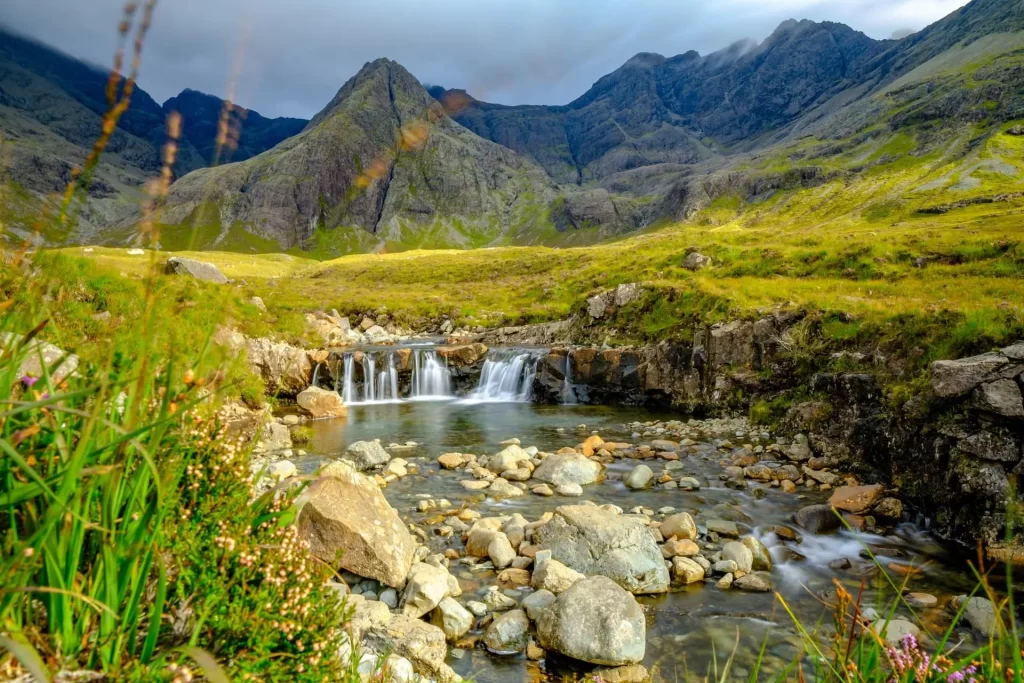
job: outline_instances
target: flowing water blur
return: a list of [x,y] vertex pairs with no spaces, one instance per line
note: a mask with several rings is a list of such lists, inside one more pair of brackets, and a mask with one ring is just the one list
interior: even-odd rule
[[[589,501],[615,504],[627,511],[639,505],[655,510],[667,506],[692,513],[700,526],[708,517],[737,521],[743,533],[755,533],[770,546],[776,563],[771,575],[776,588],[808,628],[831,624],[830,606],[836,577],[855,595],[865,581],[864,606],[888,607],[893,594],[890,588],[879,603],[883,580],[874,566],[860,555],[869,546],[883,565],[893,560],[921,567],[922,573],[910,581],[910,590],[933,593],[941,599],[973,588],[961,559],[920,529],[906,524],[887,537],[846,532],[824,536],[805,535],[800,543],[782,541],[770,531],[776,525],[791,525],[792,514],[802,506],[824,501],[829,494],[814,490],[791,495],[765,486],[763,498],[753,495],[755,484],[745,491],[726,488],[720,479],[722,455],[712,441],[698,445],[699,453],[682,457],[680,474],[697,477],[702,489],[629,491],[621,480],[639,461],[620,458],[609,466],[605,482],[584,487],[584,498],[545,498],[532,495],[500,501],[466,491],[457,483],[467,475],[438,469],[437,456],[450,451],[484,454],[498,452],[500,441],[515,437],[546,452],[577,444],[592,430],[611,440],[633,442],[629,422],[679,419],[683,416],[633,408],[574,405],[544,406],[521,402],[497,403],[470,400],[380,404],[351,407],[348,420],[313,422],[313,437],[303,469],[311,472],[321,460],[340,456],[351,442],[380,438],[383,444],[417,442],[415,455],[401,455],[419,467],[418,472],[387,486],[384,494],[404,518],[422,525],[427,515],[415,512],[416,503],[425,496],[448,499],[457,507],[467,501],[484,516],[519,512],[531,520],[560,505]],[[703,680],[716,658],[720,670],[733,650],[737,650],[729,680],[747,679],[763,643],[766,657],[762,679],[791,662],[800,652],[796,629],[773,594],[718,589],[714,584],[697,583],[662,596],[638,598],[648,615],[646,664],[663,681]],[[543,666],[519,656],[497,657],[478,649],[454,652],[449,662],[462,676],[489,683],[544,679],[543,667],[556,668],[558,664],[552,657]],[[496,582],[494,572],[453,562],[451,570],[464,586],[464,600],[473,599]],[[918,610],[925,624],[942,622],[941,608]],[[515,397],[519,387],[494,379],[504,396]],[[846,557],[852,562],[850,569],[833,571],[829,563]],[[750,442],[753,435],[728,435],[737,445]],[[664,462],[646,461],[658,473]],[[441,548],[442,539],[431,534],[430,542]]]

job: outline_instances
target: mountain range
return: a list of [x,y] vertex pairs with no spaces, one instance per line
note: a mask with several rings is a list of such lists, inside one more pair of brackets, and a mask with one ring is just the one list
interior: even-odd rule
[[[1024,114],[1024,1],[975,0],[936,23],[900,40],[875,40],[843,24],[787,20],[762,42],[744,41],[704,57],[692,51],[673,57],[640,53],[565,106],[505,106],[478,101],[465,91],[424,86],[399,64],[382,58],[365,65],[312,120],[270,119],[233,107],[242,134],[230,156],[217,158],[214,141],[224,102],[190,89],[161,105],[138,91],[90,191],[89,207],[76,234],[48,238],[121,243],[131,241],[140,183],[157,169],[166,113],[179,110],[185,120],[176,173],[163,214],[163,247],[269,251],[295,248],[327,255],[379,249],[585,243],[676,220],[691,219],[725,196],[745,205],[784,192],[838,179],[855,183],[884,168],[896,173],[909,164],[930,164],[940,174],[915,187],[899,185],[890,199],[937,189],[956,200],[974,192],[1020,185],[1019,167],[995,157],[986,141],[1013,131]],[[98,130],[105,73],[32,41],[6,34],[0,52],[0,127],[10,152],[3,212],[8,223],[26,234],[29,217],[48,193],[59,191]]]

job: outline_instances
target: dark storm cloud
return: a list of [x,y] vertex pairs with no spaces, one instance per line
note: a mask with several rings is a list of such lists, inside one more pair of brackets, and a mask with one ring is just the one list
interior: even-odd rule
[[[266,115],[313,116],[365,62],[382,56],[397,60],[424,82],[465,89],[479,99],[509,104],[533,103],[564,104],[581,95],[599,77],[613,70],[638,51],[674,55],[694,48],[704,54],[746,37],[761,41],[782,21],[789,18],[839,21],[880,39],[897,32],[921,28],[964,4],[965,0],[691,0],[425,0],[164,0],[158,6],[150,38],[145,47],[141,85],[160,102],[188,87],[223,96],[234,81],[235,100]],[[99,65],[110,62],[121,0],[5,0],[0,22]]]

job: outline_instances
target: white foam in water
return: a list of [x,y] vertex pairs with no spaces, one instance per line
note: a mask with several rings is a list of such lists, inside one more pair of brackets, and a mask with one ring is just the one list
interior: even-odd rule
[[[778,562],[780,555],[773,552],[773,557],[776,561],[775,569],[781,578],[782,582],[796,585],[805,583],[812,567],[821,570],[828,569],[829,563],[844,558],[855,560],[863,548],[880,543],[884,543],[886,539],[876,535],[854,532],[844,530],[837,533],[823,535],[803,534],[801,544],[791,547],[806,559]],[[785,547],[774,533],[763,534],[755,530],[756,535],[772,550],[781,549]]]
[[532,397],[532,391],[540,355],[537,351],[514,350],[510,351],[489,352],[483,367],[478,387],[461,402],[469,404],[491,402],[496,403],[519,402],[529,402]]
[[412,390],[410,398],[416,400],[449,400],[454,398],[451,387],[451,378],[449,369],[443,360],[432,350],[415,350],[414,355],[414,370],[412,382]]

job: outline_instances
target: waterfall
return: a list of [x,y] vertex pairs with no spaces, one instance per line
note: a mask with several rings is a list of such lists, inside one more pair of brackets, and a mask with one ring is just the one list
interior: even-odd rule
[[318,362],[314,369],[310,386],[314,387],[318,386],[318,378],[320,369],[323,364],[322,362]]
[[374,379],[376,375],[375,370],[376,360],[372,353],[364,353],[363,358],[364,394],[363,398],[364,402],[371,402],[376,400]]
[[376,396],[378,401],[395,401],[400,400],[398,389],[398,376],[393,353],[386,354],[386,369],[381,370],[377,377],[377,383]]
[[466,397],[468,402],[529,402],[532,397],[532,391],[538,363],[541,355],[538,351],[516,350],[490,352],[484,364],[478,387]]
[[344,403],[349,404],[355,402],[354,358],[352,353],[348,353],[343,356],[343,381],[342,398]]
[[575,405],[577,402],[577,396],[573,385],[572,370],[572,358],[571,351],[566,349],[566,365],[564,375],[564,382],[562,390],[562,401],[563,405]]
[[445,362],[437,356],[436,352],[428,350],[415,350],[414,355],[414,369],[411,398],[423,400],[446,398],[453,398],[450,372]]

